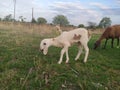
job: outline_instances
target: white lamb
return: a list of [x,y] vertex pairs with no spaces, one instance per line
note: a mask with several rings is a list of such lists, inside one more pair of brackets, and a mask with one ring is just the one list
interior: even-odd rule
[[83,47],[85,51],[85,55],[84,62],[86,62],[88,57],[89,51],[88,44],[87,46],[90,37],[88,36],[90,36],[88,31],[86,29],[82,28],[77,28],[79,29],[75,29],[67,32],[62,32],[60,36],[59,34],[59,36],[55,38],[43,39],[40,44],[40,49],[43,53],[45,55],[47,54],[48,50],[49,47],[52,46],[60,47],[62,48],[60,58],[58,62],[58,64],[61,64],[63,57],[64,53],[66,53],[66,62],[67,64],[69,60],[68,49],[73,43],[77,43],[79,48],[78,54],[77,55],[75,59],[76,60],[78,60],[82,52]]

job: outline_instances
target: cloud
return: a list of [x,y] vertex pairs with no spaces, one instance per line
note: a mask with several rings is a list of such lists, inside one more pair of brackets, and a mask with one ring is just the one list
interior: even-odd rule
[[100,8],[101,9],[108,9],[110,8],[100,3],[94,2],[93,2],[89,4],[92,6],[95,6]]
[[120,4],[120,0],[116,0],[117,3]]
[[[40,10],[39,11],[41,10],[39,9],[43,10],[43,8],[39,6],[41,5],[38,3],[36,3],[36,0],[29,0],[29,2],[26,0],[16,0],[16,17],[18,17],[22,15],[27,17],[28,16],[30,15],[31,16],[32,9],[33,7],[37,10],[36,11]],[[14,10],[14,4],[13,0],[1,0],[0,7],[1,9],[0,10],[1,16],[0,14],[1,17],[5,16],[9,14],[13,14]]]
[[96,21],[97,20],[98,22],[100,14],[100,13],[94,10],[90,9],[88,9],[90,8],[86,6],[86,7],[80,2],[73,2],[75,3],[71,2],[66,2],[68,3],[62,2],[56,2],[52,4],[51,4],[50,8],[52,8],[50,9],[57,12],[57,14],[62,14],[68,17],[72,25],[74,23],[77,25],[81,23],[86,24],[86,22],[91,21]]
[[2,18],[6,15],[13,13],[13,10],[10,8],[13,8],[12,1],[8,0],[6,0],[7,2],[7,3],[3,0],[1,0],[0,5],[0,17],[2,17]]
[[92,2],[94,3],[90,3],[90,5],[95,6],[95,8],[99,8],[97,9],[104,15],[120,15],[120,7],[109,7],[100,3]]
[[[70,22],[72,24],[76,25],[80,24],[84,24],[86,25],[88,21],[99,22],[103,17],[108,16],[112,18],[115,22],[119,20],[115,18],[115,17],[119,18],[120,12],[120,8],[119,3],[120,5],[120,0],[111,1],[115,3],[112,4],[113,7],[110,7],[111,3],[109,3],[109,5],[104,2],[98,3],[99,2],[94,2],[94,0],[92,2],[90,1],[68,0],[59,0],[61,1],[56,0],[52,0],[52,2],[49,0],[29,0],[29,3],[28,0],[16,0],[16,19],[19,19],[19,16],[23,16],[24,18],[28,18],[25,20],[30,21],[32,17],[32,8],[34,8],[34,16],[37,20],[38,17],[42,17],[46,18],[48,22],[52,22],[54,16],[61,14],[66,16]],[[3,17],[9,14],[13,14],[14,10],[13,5],[14,5],[13,0],[1,0],[0,7],[0,17],[4,18]]]

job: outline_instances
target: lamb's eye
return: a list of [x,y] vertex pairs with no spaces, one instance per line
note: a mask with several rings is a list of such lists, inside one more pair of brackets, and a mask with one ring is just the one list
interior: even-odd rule
[[43,45],[46,45],[46,43],[43,43]]

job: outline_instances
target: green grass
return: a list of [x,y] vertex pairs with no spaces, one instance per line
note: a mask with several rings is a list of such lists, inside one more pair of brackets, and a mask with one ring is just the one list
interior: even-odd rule
[[[64,60],[61,65],[58,65],[57,63],[59,59],[60,53],[61,48],[51,47],[50,48],[48,53],[45,57],[40,51],[39,53],[39,46],[40,40],[41,40],[45,37],[35,34],[23,33],[19,31],[13,32],[15,30],[6,30],[0,29],[0,90],[120,90],[120,48],[110,48],[110,42],[108,43],[107,48],[108,49],[103,49],[99,48],[96,50],[92,50],[94,42],[98,39],[99,35],[94,35],[91,39],[89,43],[90,51],[88,59],[88,62],[85,64],[83,63],[84,53],[83,53],[78,61],[74,61],[74,59],[77,53],[77,49],[75,45],[69,49],[69,53],[70,59],[69,64],[65,64]],[[50,36],[48,35],[47,37],[51,37],[51,34]],[[65,61],[65,56],[64,59]]]

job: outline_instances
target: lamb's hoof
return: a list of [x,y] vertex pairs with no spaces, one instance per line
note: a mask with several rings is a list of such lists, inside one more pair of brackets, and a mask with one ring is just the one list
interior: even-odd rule
[[77,59],[79,58],[75,58],[75,61],[79,60]]
[[61,64],[61,62],[58,62],[58,64]]
[[68,64],[68,61],[64,62],[67,64]]
[[84,65],[87,61],[83,61]]
[[75,59],[76,62],[78,59]]

